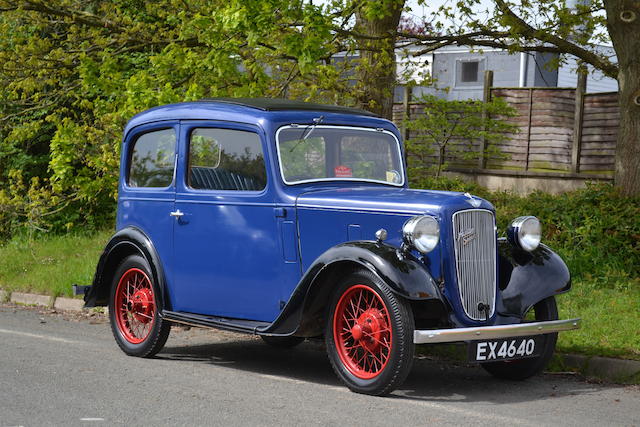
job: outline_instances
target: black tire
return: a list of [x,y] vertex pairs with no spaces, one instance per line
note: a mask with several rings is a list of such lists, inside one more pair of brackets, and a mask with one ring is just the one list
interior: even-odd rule
[[[537,357],[508,361],[485,363],[481,364],[484,369],[494,376],[498,378],[510,380],[524,380],[533,376],[543,371],[551,359],[555,350],[558,333],[553,333],[544,335],[544,341],[541,354]],[[558,320],[558,313],[555,298],[551,296],[537,303],[533,308],[536,321],[543,321]]]
[[[343,279],[337,286],[328,311],[325,330],[325,339],[328,356],[334,370],[342,382],[354,392],[372,395],[386,395],[402,384],[411,370],[414,353],[413,333],[414,329],[414,321],[410,305],[403,299],[395,295],[387,285],[370,271],[362,269],[354,272]],[[365,302],[360,301],[359,297],[365,297]],[[356,301],[355,305],[349,301]]]
[[109,303],[109,315],[112,332],[119,347],[128,355],[140,357],[152,357],[163,348],[169,336],[171,325],[162,318],[159,314],[162,308],[157,297],[159,291],[153,280],[149,264],[144,258],[138,255],[131,255],[124,259],[117,269],[112,284]]
[[262,335],[261,337],[264,342],[269,345],[273,347],[285,349],[294,347],[302,343],[305,339],[304,337],[290,336],[266,336]]

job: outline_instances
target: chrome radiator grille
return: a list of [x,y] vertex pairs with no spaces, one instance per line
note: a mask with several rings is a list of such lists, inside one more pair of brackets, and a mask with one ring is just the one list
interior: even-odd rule
[[456,212],[453,216],[453,224],[456,270],[459,292],[463,308],[468,317],[474,320],[485,320],[486,316],[484,311],[479,310],[479,304],[488,305],[490,311],[489,316],[493,315],[495,308],[496,282],[496,247],[495,218],[491,211],[470,209]]

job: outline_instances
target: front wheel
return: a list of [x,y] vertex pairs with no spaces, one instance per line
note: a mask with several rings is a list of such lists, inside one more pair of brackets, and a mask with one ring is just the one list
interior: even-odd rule
[[[481,364],[484,369],[497,378],[512,380],[523,380],[533,376],[541,372],[547,365],[553,355],[557,339],[557,333],[545,334],[542,350],[539,356],[530,358],[507,361],[485,363]],[[547,321],[558,320],[558,313],[555,298],[551,296],[535,304],[532,310],[535,317],[535,321]]]
[[390,393],[404,381],[412,367],[414,351],[413,335],[414,323],[411,308],[405,300],[396,296],[385,283],[368,270],[358,270],[344,279],[337,288],[328,313],[325,334],[326,347],[331,364],[338,377],[354,392],[373,395],[384,395]]
[[124,259],[118,268],[112,284],[109,306],[109,313],[111,328],[116,341],[119,346],[126,354],[141,357],[151,357],[161,350],[166,342],[170,332],[170,324],[162,319],[159,315],[161,309],[157,295],[157,287],[153,285],[151,270],[148,263],[142,256],[133,255]]

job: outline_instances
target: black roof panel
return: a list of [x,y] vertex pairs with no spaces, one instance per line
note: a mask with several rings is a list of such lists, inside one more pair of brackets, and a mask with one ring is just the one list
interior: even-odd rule
[[199,101],[203,102],[213,102],[226,103],[240,105],[265,111],[299,110],[312,111],[322,111],[347,114],[352,114],[379,117],[378,115],[361,109],[331,105],[320,104],[276,98],[207,98]]

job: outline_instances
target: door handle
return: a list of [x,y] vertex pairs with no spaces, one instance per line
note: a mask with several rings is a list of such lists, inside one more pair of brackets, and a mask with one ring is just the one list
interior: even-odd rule
[[171,212],[170,211],[170,216],[175,217],[177,219],[181,218],[185,214],[182,212],[178,209],[178,210]]

